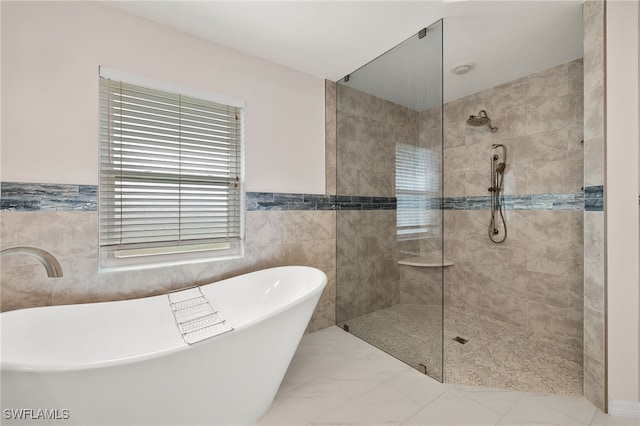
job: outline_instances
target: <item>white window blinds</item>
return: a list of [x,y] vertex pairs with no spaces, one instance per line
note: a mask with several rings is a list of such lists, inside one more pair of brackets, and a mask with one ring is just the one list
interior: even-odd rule
[[112,259],[182,252],[191,252],[232,248],[242,239],[242,209],[241,172],[242,108],[100,77],[100,243],[103,266],[109,266]]
[[397,234],[403,235],[407,238],[414,238],[421,234],[435,235],[439,233],[438,196],[439,198],[438,159],[435,151],[425,148],[404,144],[398,144],[396,148],[396,166]]

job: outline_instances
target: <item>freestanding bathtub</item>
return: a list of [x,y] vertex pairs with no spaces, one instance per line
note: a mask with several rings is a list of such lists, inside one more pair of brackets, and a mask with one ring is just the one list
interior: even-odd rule
[[167,295],[113,302],[34,308],[7,312],[0,315],[1,335],[1,376],[2,424],[127,425],[219,425],[254,424],[270,406],[327,281],[326,275],[317,268],[291,266],[263,270],[199,287],[202,293],[234,330],[190,344],[186,343],[179,329]]

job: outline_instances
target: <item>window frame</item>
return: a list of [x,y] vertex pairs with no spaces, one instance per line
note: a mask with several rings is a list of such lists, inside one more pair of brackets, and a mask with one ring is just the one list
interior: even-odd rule
[[[99,271],[107,271],[125,269],[138,269],[168,265],[239,258],[244,256],[245,226],[245,199],[244,176],[245,167],[244,152],[244,137],[245,101],[218,95],[191,88],[137,76],[100,66],[99,70],[100,102],[99,116],[100,126],[100,148],[99,171],[100,175],[99,196]],[[235,146],[238,151],[238,172],[235,177],[239,199],[236,205],[228,208],[233,208],[232,215],[237,215],[239,222],[239,235],[229,239],[196,239],[188,240],[174,239],[175,244],[164,242],[150,242],[108,245],[103,240],[103,224],[110,220],[103,217],[107,214],[104,204],[117,201],[118,196],[105,201],[105,194],[108,190],[102,187],[108,172],[103,163],[103,150],[104,138],[102,126],[103,120],[111,120],[110,111],[103,111],[103,103],[108,101],[103,100],[101,79],[106,79],[153,90],[218,104],[238,109],[239,129],[239,137]],[[184,183],[179,174],[167,173],[163,179],[165,184],[177,184],[180,192]],[[220,185],[220,178],[213,178],[210,185]],[[142,172],[137,177],[159,176]],[[113,167],[112,157],[107,155],[109,163]],[[113,144],[111,136],[107,136],[109,145]],[[128,177],[132,178],[135,173],[129,173]],[[231,182],[232,174],[226,180]],[[176,223],[183,223],[181,217]],[[183,206],[179,200],[178,205]]]
[[[398,143],[396,147],[396,232],[398,240],[409,240],[440,236],[441,228],[439,205],[440,190],[439,175],[439,156],[436,150],[430,148],[408,144]],[[417,183],[412,179],[410,187],[402,187],[399,181],[413,178],[415,176],[401,176],[399,165],[399,156],[401,152],[415,160],[422,160],[420,165],[424,170],[425,178]],[[403,214],[403,205],[408,201],[418,205],[422,208],[408,210],[415,210],[412,221],[407,217],[407,213]],[[415,173],[418,168],[405,165],[406,171]],[[421,154],[421,150],[425,158],[419,158]],[[430,165],[435,170],[429,170]],[[432,174],[432,179],[426,176]]]

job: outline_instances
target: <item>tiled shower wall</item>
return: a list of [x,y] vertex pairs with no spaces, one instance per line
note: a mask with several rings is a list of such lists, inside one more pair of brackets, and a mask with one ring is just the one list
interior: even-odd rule
[[[584,393],[586,398],[602,410],[606,410],[606,386],[605,371],[606,367],[605,334],[605,292],[604,211],[601,197],[600,203],[585,209],[584,217]],[[604,17],[605,9],[603,1],[586,0],[583,7],[584,88],[584,186],[587,191],[603,193],[604,185],[604,26]]]
[[[404,265],[399,265],[399,279],[398,283],[399,303],[404,304],[418,304],[432,312],[431,318],[439,318],[442,304],[443,274],[442,267],[428,267]],[[413,144],[431,151],[437,159],[437,169],[433,171],[436,182],[434,198],[439,198],[442,192],[442,165],[440,160],[442,156],[442,106],[437,106],[418,113],[418,137]],[[398,241],[399,257],[403,259],[419,256],[431,264],[442,264],[442,212],[435,202],[430,212],[433,229],[431,234],[422,234],[416,239],[410,239]]]
[[395,148],[397,143],[416,143],[418,132],[418,114],[414,111],[343,85],[339,85],[336,105],[337,121],[337,193],[374,198],[378,202],[366,205],[355,203],[350,210],[344,209],[337,211],[337,281],[341,284],[336,301],[337,323],[391,306],[398,303],[398,269],[395,244]]
[[[335,324],[335,211],[321,209],[334,207],[332,200],[324,196],[304,196],[300,194],[257,194],[247,202],[245,258],[236,260],[207,262],[157,268],[115,272],[98,272],[98,215],[91,201],[77,204],[69,203],[68,196],[56,195],[38,185],[25,185],[43,196],[22,197],[24,203],[18,203],[17,211],[4,210],[0,213],[1,247],[5,248],[17,245],[31,245],[50,251],[61,263],[64,277],[56,279],[47,278],[43,267],[35,260],[27,256],[13,256],[2,259],[1,280],[1,311],[40,306],[120,300],[162,294],[168,291],[194,285],[204,284],[256,270],[283,265],[303,265],[314,266],[326,272],[330,279],[309,325],[308,332]],[[5,192],[2,204],[11,203]],[[67,190],[74,185],[63,185]]]
[[[582,282],[583,212],[582,208],[583,124],[582,60],[576,60],[445,104],[444,183],[445,207],[445,256],[456,264],[445,269],[445,304],[526,328],[536,333],[569,341],[581,348],[583,331],[582,318],[583,295]],[[492,148],[492,144],[505,144],[507,152],[504,186],[508,201],[505,209],[508,237],[504,243],[496,244],[488,239],[489,212],[490,158],[493,154],[501,154],[501,150]],[[485,109],[499,132],[491,133],[488,127],[473,127],[466,125],[467,116],[476,114]]]

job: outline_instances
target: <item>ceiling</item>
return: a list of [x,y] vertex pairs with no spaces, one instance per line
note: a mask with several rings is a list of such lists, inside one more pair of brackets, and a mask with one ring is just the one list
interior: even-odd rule
[[[444,84],[445,101],[452,100],[547,68],[582,57],[582,1],[472,1],[445,0],[441,1],[299,1],[106,1],[109,5],[267,60],[322,78],[338,81],[444,16]],[[475,62],[475,67],[467,74],[460,76],[448,72],[452,67],[463,62]]]

